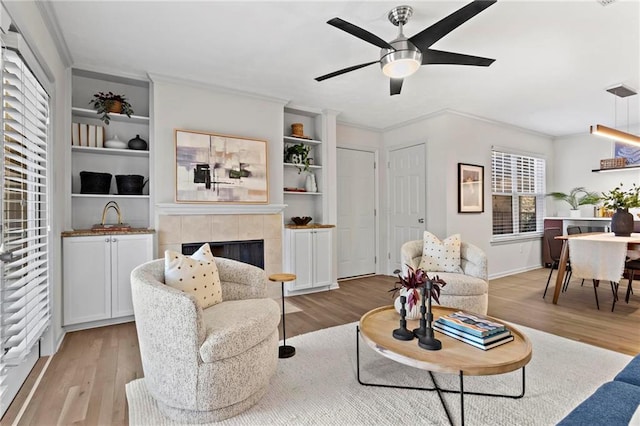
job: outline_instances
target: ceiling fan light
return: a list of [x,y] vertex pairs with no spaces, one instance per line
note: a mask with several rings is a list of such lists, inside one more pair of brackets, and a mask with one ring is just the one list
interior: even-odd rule
[[615,129],[610,128],[602,125],[598,125],[594,126],[590,126],[590,134],[606,137],[621,142],[631,144],[640,145],[640,136],[638,136]]
[[381,67],[384,74],[391,78],[404,78],[409,76],[416,72],[421,65],[422,61],[422,56],[421,52],[414,50],[399,50],[397,51],[393,51],[386,55],[381,60]]

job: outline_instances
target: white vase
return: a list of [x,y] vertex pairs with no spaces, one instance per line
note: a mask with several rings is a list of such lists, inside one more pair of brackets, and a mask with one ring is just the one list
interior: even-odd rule
[[317,192],[317,187],[316,183],[315,176],[314,174],[309,172],[306,177],[305,184],[305,190],[308,192]]
[[573,218],[577,218],[581,217],[581,210],[578,209],[574,210],[573,209],[569,211],[570,213],[570,217]]
[[[421,300],[420,296],[411,310],[409,309],[408,302],[405,302],[406,316],[406,320],[415,320],[420,318],[421,314],[420,310]],[[400,291],[400,295],[395,299],[394,304],[395,309],[400,315],[401,305],[400,300],[400,296],[407,296],[407,292],[403,287]]]

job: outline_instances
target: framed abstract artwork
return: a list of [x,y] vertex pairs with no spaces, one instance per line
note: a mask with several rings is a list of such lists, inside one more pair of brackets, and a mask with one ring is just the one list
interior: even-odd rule
[[636,165],[640,164],[640,147],[620,142],[613,142],[614,148],[613,158],[626,158],[626,165]]
[[175,196],[176,202],[197,203],[268,203],[268,180],[267,141],[221,134],[175,129],[175,150],[176,166],[175,175],[176,189]]
[[458,213],[480,213],[484,211],[484,166],[458,163]]

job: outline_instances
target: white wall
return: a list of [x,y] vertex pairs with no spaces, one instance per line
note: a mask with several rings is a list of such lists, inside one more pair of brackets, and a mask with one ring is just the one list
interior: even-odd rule
[[153,104],[152,109],[154,142],[154,178],[149,180],[154,183],[155,202],[160,203],[173,203],[175,196],[175,162],[174,129],[192,130],[267,140],[269,166],[269,204],[282,204],[283,200],[282,187],[283,113],[284,101],[241,94],[208,86],[174,80],[151,75],[153,83]]
[[51,35],[48,31],[35,2],[3,2],[4,6],[42,67],[47,69],[51,75],[52,98],[51,107],[51,148],[49,156],[51,191],[50,207],[51,211],[50,253],[49,262],[51,273],[51,305],[52,313],[51,326],[44,336],[42,348],[43,355],[52,354],[63,336],[63,331],[61,326],[62,316],[61,267],[62,258],[60,233],[63,229],[65,204],[64,186],[66,177],[65,168],[65,157],[70,134],[67,123],[70,123],[70,92],[66,75],[66,65],[57,50]]
[[[541,263],[541,238],[492,245],[491,166],[491,147],[496,146],[539,154],[547,159],[547,183],[553,181],[553,150],[551,138],[514,127],[450,112],[444,113],[385,132],[383,140],[386,147],[412,142],[426,141],[427,152],[426,177],[427,206],[426,229],[443,238],[451,234],[460,233],[463,240],[473,243],[483,249],[487,254],[489,262],[489,276],[496,277],[539,267]],[[461,214],[457,212],[457,166],[460,162],[484,166],[485,184],[485,212],[478,214]]]
[[[604,138],[592,135],[585,128],[585,133],[555,139],[553,146],[553,156],[556,160],[554,168],[554,180],[548,190],[553,191],[568,192],[575,187],[585,187],[588,191],[607,192],[622,183],[624,188],[630,188],[633,183],[640,184],[640,168],[622,171],[593,173],[592,169],[600,169],[600,159],[613,158],[613,142]],[[566,216],[569,208],[567,202],[554,201],[548,211],[548,216]],[[593,206],[585,206],[581,208],[582,217],[593,217]],[[636,128],[635,133],[639,133]]]

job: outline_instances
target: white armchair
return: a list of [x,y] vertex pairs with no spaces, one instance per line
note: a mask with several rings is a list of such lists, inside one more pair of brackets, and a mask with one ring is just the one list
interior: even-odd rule
[[[487,260],[486,254],[481,249],[474,245],[463,241],[460,248],[462,273],[440,272],[427,271],[430,277],[437,275],[447,283],[441,290],[440,301],[441,305],[486,315],[488,307],[488,283]],[[404,243],[401,248],[402,272],[407,273],[407,264],[417,269],[422,259],[423,245],[423,240],[415,240]]]
[[146,387],[164,414],[174,420],[189,423],[199,423],[220,421],[238,414],[255,404],[265,393],[269,382],[276,369],[278,358],[278,324],[281,317],[277,303],[266,296],[265,271],[253,266],[224,258],[215,258],[222,286],[223,302],[202,310],[191,295],[164,284],[164,259],[155,260],[139,266],[131,272],[132,294],[136,324]]

